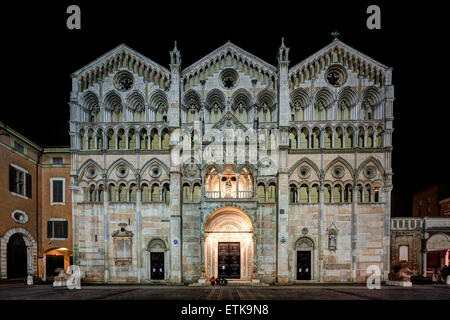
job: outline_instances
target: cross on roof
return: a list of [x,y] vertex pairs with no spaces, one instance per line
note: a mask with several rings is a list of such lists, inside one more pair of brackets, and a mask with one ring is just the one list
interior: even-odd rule
[[333,40],[336,40],[340,34],[336,29],[335,31],[331,33],[331,36],[333,36]]

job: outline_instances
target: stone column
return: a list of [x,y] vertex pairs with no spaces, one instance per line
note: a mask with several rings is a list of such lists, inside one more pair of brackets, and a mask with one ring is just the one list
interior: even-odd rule
[[427,276],[427,251],[428,250],[424,249],[422,251],[422,276],[425,277]]
[[179,166],[175,167],[171,167],[170,178],[170,184],[171,188],[170,197],[170,282],[174,284],[180,284],[182,281],[182,269],[181,271],[182,263],[182,220],[181,197],[181,170]]
[[109,201],[112,199],[109,199],[109,189],[107,176],[106,171],[103,174],[104,187],[103,208],[103,238],[104,262],[104,282],[107,283],[110,281],[110,273],[109,269],[110,265],[109,260],[109,246],[110,242],[109,235],[109,218],[108,214],[109,210]]

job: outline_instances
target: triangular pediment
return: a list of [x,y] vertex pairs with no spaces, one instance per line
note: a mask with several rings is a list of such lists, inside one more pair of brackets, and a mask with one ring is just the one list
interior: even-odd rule
[[111,73],[124,69],[155,82],[165,82],[170,80],[170,71],[164,67],[160,65],[124,44],[123,43],[85,66],[71,74],[71,78],[77,78],[81,83],[81,90],[97,82]]
[[276,67],[263,60],[232,43],[229,41],[223,45],[210,53],[191,65],[186,68],[182,71],[182,76],[185,77],[195,73],[203,69],[208,65],[223,58],[226,58],[228,54],[247,63],[247,64],[252,65],[260,70],[265,72],[271,75],[275,75],[277,71]]
[[239,129],[243,130],[244,132],[248,129],[231,111],[227,111],[218,122],[214,124],[213,129],[217,129],[221,131],[230,128],[234,130]]
[[380,74],[383,79],[387,71],[391,70],[391,68],[379,62],[337,39],[335,40],[320,50],[295,65],[289,69],[289,77],[291,78],[301,73],[308,74],[323,69],[323,65],[330,65],[336,63],[347,64],[350,69],[352,64],[355,64],[363,69],[362,75],[369,73],[369,78],[375,74]]

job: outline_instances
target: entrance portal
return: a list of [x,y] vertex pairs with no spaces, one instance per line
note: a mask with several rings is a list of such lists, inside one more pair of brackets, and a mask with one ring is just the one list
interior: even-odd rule
[[164,278],[164,252],[151,252],[151,279],[154,280],[163,280]]
[[229,278],[244,280],[251,280],[253,271],[254,251],[253,226],[251,221],[247,214],[235,207],[225,207],[215,211],[206,219],[205,224],[204,258],[205,274],[206,278],[222,276]]
[[240,243],[236,242],[230,243],[219,242],[218,247],[218,276],[228,278],[235,278],[240,279]]
[[311,280],[311,251],[297,251],[297,280]]
[[7,278],[24,278],[27,274],[27,250],[25,242],[20,234],[13,234],[9,239],[7,247]]

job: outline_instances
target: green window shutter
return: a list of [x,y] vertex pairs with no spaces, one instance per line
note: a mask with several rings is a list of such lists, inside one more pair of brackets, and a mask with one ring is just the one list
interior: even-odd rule
[[16,192],[16,185],[15,181],[16,173],[16,169],[10,165],[9,168],[9,190],[13,192]]
[[53,231],[52,229],[53,225],[52,221],[48,221],[47,224],[47,238],[51,238],[53,237],[52,234],[53,236]]
[[27,173],[26,176],[26,195],[28,198],[32,198],[32,179],[31,175]]

